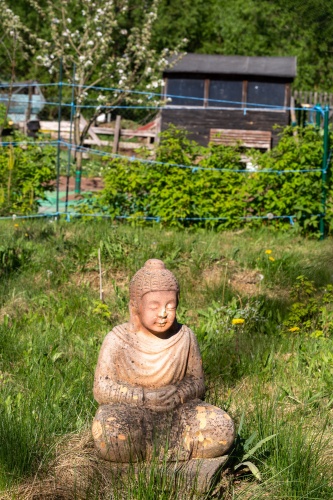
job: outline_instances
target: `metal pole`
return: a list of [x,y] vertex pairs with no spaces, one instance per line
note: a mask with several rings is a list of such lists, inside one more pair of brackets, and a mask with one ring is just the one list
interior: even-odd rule
[[76,66],[74,63],[73,66],[72,87],[71,106],[70,129],[70,133],[68,149],[68,156],[66,182],[66,192],[65,211],[67,214],[68,206],[69,188],[70,172],[71,156],[72,142],[72,138],[73,120],[75,111],[74,94],[75,88],[74,83],[75,85]]
[[329,144],[329,106],[326,105],[324,111],[324,126],[323,149],[322,172],[322,212],[320,220],[320,239],[323,240],[325,236],[325,223],[326,207],[327,187],[326,185],[327,177]]
[[316,112],[316,126],[319,130],[320,129],[321,121],[321,108],[320,104],[318,104],[315,106]]
[[60,156],[61,126],[62,102],[62,88],[63,66],[63,62],[61,57],[60,60],[59,72],[58,93],[59,100],[58,111],[58,132],[57,155],[57,168],[56,191],[56,207],[57,219],[59,212],[59,198],[60,176]]

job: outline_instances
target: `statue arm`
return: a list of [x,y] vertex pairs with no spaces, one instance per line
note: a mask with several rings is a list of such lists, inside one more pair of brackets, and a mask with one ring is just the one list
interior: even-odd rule
[[118,383],[110,379],[107,375],[101,374],[95,376],[94,387],[94,399],[100,404],[108,404],[113,402],[124,403],[129,403],[135,405],[143,405],[143,389],[140,387],[132,386],[126,383]]
[[127,383],[119,382],[116,379],[114,372],[114,363],[117,356],[113,349],[112,335],[108,334],[104,341],[101,348],[95,373],[94,383],[94,387],[93,391],[95,400],[100,404],[108,404],[114,402],[123,403],[127,403],[135,405],[143,405],[143,388],[138,386],[133,386]]
[[202,366],[202,360],[198,343],[196,338],[191,331],[191,342],[188,361],[185,377],[177,385],[177,392],[182,403],[198,398],[203,398],[205,393],[205,389],[204,376]]

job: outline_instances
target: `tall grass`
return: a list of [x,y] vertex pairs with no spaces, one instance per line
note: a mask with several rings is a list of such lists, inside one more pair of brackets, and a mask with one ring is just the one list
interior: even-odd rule
[[[245,475],[243,480],[224,479],[213,495],[218,498],[265,498],[330,499],[333,481],[329,418],[333,403],[332,339],[282,334],[282,325],[292,302],[289,292],[298,275],[303,274],[320,286],[331,282],[333,269],[331,242],[306,241],[291,233],[280,234],[264,231],[220,234],[210,231],[165,231],[158,228],[117,226],[104,222],[47,223],[20,222],[17,228],[13,222],[1,224],[0,308],[0,487],[3,491],[46,472],[57,456],[58,442],[75,433],[80,434],[88,428],[97,408],[92,395],[93,375],[101,342],[109,329],[128,318],[128,279],[149,257],[162,258],[175,273],[181,282],[181,301],[178,316],[196,332],[201,346],[208,386],[207,399],[229,411],[237,423],[244,417],[240,443],[256,432],[253,444],[271,435],[276,435],[258,450],[251,459],[261,471],[264,480],[260,483]],[[181,486],[173,484],[163,466],[154,464],[120,482],[113,492],[114,498],[144,499],[181,497]],[[99,301],[97,248],[102,254],[105,305]],[[110,491],[100,489],[100,484],[90,481],[88,498],[110,498]],[[248,287],[245,276],[254,272],[265,277]],[[234,275],[244,274],[244,288],[235,286]],[[245,317],[244,325],[232,326],[232,317]],[[183,498],[196,498],[193,490]]]

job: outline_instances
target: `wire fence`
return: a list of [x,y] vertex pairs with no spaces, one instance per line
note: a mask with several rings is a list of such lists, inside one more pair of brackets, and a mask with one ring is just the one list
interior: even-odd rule
[[[55,218],[64,217],[68,220],[73,217],[112,217],[103,213],[82,214],[69,209],[69,203],[67,198],[63,211],[59,210],[59,195],[60,157],[63,150],[68,151],[66,174],[68,178],[71,174],[72,157],[78,153],[100,157],[130,161],[137,161],[148,167],[171,167],[190,170],[194,174],[198,171],[209,171],[230,172],[230,169],[204,167],[199,164],[189,165],[158,161],[153,158],[142,158],[136,154],[124,155],[112,152],[106,147],[92,148],[75,142],[73,136],[75,114],[86,110],[88,115],[104,113],[111,120],[118,114],[140,125],[145,124],[164,109],[191,109],[202,108],[202,98],[131,89],[119,89],[111,87],[91,86],[80,86],[74,83],[65,82],[60,79],[58,83],[45,83],[29,82],[22,84],[0,84],[0,103],[6,103],[10,112],[26,106],[32,111],[40,104],[38,117],[58,119],[57,139],[30,140],[28,144],[38,147],[53,146],[57,155],[57,184],[56,211],[26,215],[11,215],[0,217],[0,221],[15,218],[26,219],[51,217]],[[282,170],[268,169],[260,169],[256,172],[261,175],[273,175],[322,173],[322,213],[308,215],[320,219],[322,238],[324,234],[324,219],[326,211],[326,182],[330,161],[328,131],[329,107],[322,108],[319,104],[305,109],[311,122],[323,127],[323,159],[321,168],[307,169],[286,168]],[[271,104],[254,103],[207,98],[207,104],[214,110],[237,107],[245,114],[249,110],[299,111],[304,112],[304,107],[299,108],[292,106],[279,106]],[[243,221],[258,220],[288,220],[293,226],[297,214],[276,215],[268,214],[264,216],[245,216],[236,218]],[[143,220],[160,222],[164,217],[150,216],[120,215],[113,217],[120,220]],[[180,221],[226,221],[229,217],[174,217]],[[7,140],[1,143],[1,147],[25,147],[28,142]],[[61,126],[65,119],[69,120],[68,140],[62,137]],[[231,170],[234,174],[247,175],[253,171],[240,168]],[[76,92],[79,88],[86,93],[84,102],[78,102]],[[34,95],[41,96],[41,89],[47,89],[47,98],[34,99]],[[177,100],[185,100],[192,102],[191,106],[177,105]],[[120,95],[122,99],[120,104],[108,104]],[[30,89],[38,89],[39,93],[32,95]],[[14,93],[20,91],[23,84],[24,94]],[[15,92],[9,97],[8,91]],[[144,103],[139,102],[144,98]],[[67,186],[67,196],[69,191]]]
[[[66,96],[61,103],[62,108],[78,106],[82,109],[93,109],[102,108],[107,110],[118,109],[154,109],[159,110],[172,105],[178,106],[177,101],[186,99],[192,102],[194,107],[196,103],[202,103],[204,98],[186,95],[172,94],[164,92],[145,91],[132,89],[123,89],[112,87],[108,87],[84,85],[59,81],[59,83],[42,83],[34,82],[11,84],[0,82],[0,102],[8,102],[8,96],[1,97],[1,95],[6,89],[25,88],[49,88],[58,89],[59,87],[71,89],[80,89],[83,93],[86,89],[91,93],[98,92],[102,92],[105,99],[109,98],[111,100],[123,93],[125,97],[142,96],[149,100],[153,99],[161,101],[159,104],[151,105],[129,104],[131,105],[114,105],[102,104],[102,98],[84,98],[87,104],[71,102],[70,95]],[[221,104],[222,109],[226,105],[229,107],[234,105],[238,107],[252,109],[268,109],[284,111],[303,111],[314,112],[318,111],[322,113],[322,109],[321,105],[317,103],[307,108],[288,105],[279,105],[264,103],[212,98],[207,97],[205,100],[208,104],[213,104],[215,109],[216,104]],[[43,100],[44,105],[59,106],[59,101],[55,95],[53,100]],[[17,94],[12,94],[10,100],[13,104],[22,102]]]

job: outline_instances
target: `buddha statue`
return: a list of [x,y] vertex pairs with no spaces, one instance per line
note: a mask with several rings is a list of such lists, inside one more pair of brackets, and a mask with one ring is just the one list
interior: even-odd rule
[[167,453],[168,460],[183,460],[221,457],[226,454],[234,442],[235,434],[233,421],[225,411],[203,401],[205,391],[202,361],[197,340],[190,328],[177,322],[176,313],[180,292],[177,280],[171,271],[167,270],[163,262],[157,259],[149,259],[130,281],[130,322],[114,327],[105,338],[100,351],[94,381],[94,396],[99,405],[92,427],[94,443],[100,457],[111,462],[126,463],[147,460],[154,454]]

